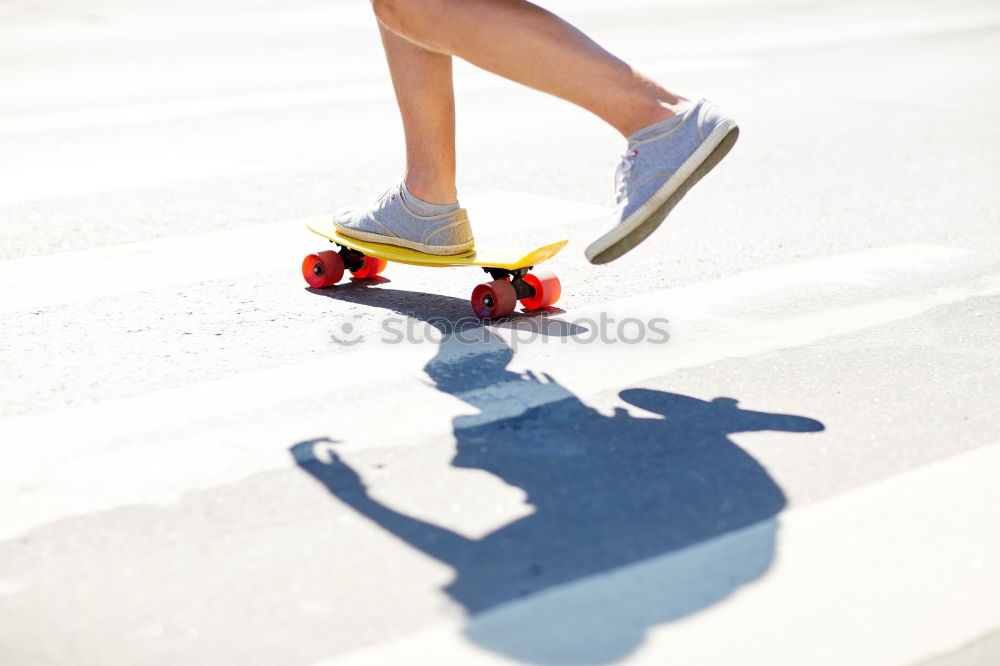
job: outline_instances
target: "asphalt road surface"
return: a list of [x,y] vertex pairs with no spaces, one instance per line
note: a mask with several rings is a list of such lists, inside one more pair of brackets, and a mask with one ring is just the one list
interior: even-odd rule
[[559,308],[483,325],[472,319],[467,299],[482,272],[390,265],[385,277],[311,291],[299,275],[302,256],[325,247],[303,224],[341,205],[368,202],[402,173],[401,131],[368,3],[331,0],[135,1],[1,0],[0,22],[0,665],[692,664],[979,666],[1000,664],[1000,6],[990,0],[797,2],[712,0],[547,3],[632,64],[680,92],[715,99],[741,122],[742,136],[730,156],[683,201],[653,238],[615,264],[590,267],[581,252],[610,207],[620,138],[582,111],[460,64],[457,69],[461,195],[480,242],[535,245],[568,237],[571,245],[548,264],[563,280]]

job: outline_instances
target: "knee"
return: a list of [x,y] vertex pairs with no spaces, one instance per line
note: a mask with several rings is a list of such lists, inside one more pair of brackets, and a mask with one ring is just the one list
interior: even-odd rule
[[386,28],[400,34],[411,37],[416,36],[425,37],[424,33],[432,29],[439,17],[448,10],[449,0],[424,0],[417,2],[410,0],[370,0],[375,15],[379,22]]
[[387,28],[391,30],[399,28],[402,22],[402,17],[407,3],[403,0],[371,0],[372,9],[378,21]]

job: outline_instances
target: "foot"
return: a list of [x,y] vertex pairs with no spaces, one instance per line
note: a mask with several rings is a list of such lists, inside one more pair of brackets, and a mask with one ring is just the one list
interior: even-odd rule
[[441,255],[461,254],[474,248],[474,242],[466,210],[455,204],[445,205],[429,204],[418,199],[408,192],[402,183],[384,192],[372,206],[365,208],[341,209],[334,214],[334,225],[340,233],[355,239],[404,247],[428,254]]
[[643,129],[629,137],[628,149],[616,171],[616,207],[608,226],[586,249],[585,253],[588,260],[595,264],[609,263],[632,249],[652,233],[687,191],[727,154],[736,140],[739,132],[736,122],[722,114],[716,106],[702,99],[677,115]]

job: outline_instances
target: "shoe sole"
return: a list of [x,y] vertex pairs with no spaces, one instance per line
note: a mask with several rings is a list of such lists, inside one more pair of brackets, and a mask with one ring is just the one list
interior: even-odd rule
[[425,254],[439,256],[450,256],[464,254],[474,249],[475,245],[473,240],[460,245],[444,246],[432,246],[396,237],[390,237],[378,234],[350,229],[342,226],[334,220],[334,225],[337,231],[343,235],[357,240],[410,249]]
[[[690,168],[689,164],[695,163],[703,151],[697,150],[679,170],[640,210],[633,214],[633,219],[640,216],[646,206],[657,206],[653,212],[646,216],[633,228],[626,231],[620,238],[613,240],[609,246],[601,249],[593,254],[587,253],[588,260],[593,264],[603,264],[613,261],[631,250],[653,233],[683,196],[728,154],[738,138],[739,128],[733,120],[720,123],[703,145],[706,148],[712,144],[713,135],[723,135],[703,160],[692,169],[690,175],[678,184],[675,178]],[[658,205],[655,202],[669,192],[663,202]],[[629,228],[628,219],[621,227]]]

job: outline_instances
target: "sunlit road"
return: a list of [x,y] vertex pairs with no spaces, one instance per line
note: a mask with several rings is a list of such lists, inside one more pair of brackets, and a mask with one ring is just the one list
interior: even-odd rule
[[597,269],[581,256],[610,205],[620,138],[582,111],[462,65],[457,66],[461,197],[481,243],[537,245],[567,237],[571,244],[549,264],[564,285],[558,308],[483,325],[471,318],[468,297],[482,272],[390,265],[384,277],[311,291],[299,275],[302,256],[325,247],[303,224],[341,205],[369,201],[401,175],[401,131],[368,3],[338,1],[0,2],[0,665],[699,664],[974,666],[1000,664],[1000,156],[1000,9],[995,2],[570,1],[547,3],[632,64],[684,94],[713,98],[740,121],[743,134],[729,158],[685,199],[654,238],[621,260]]

